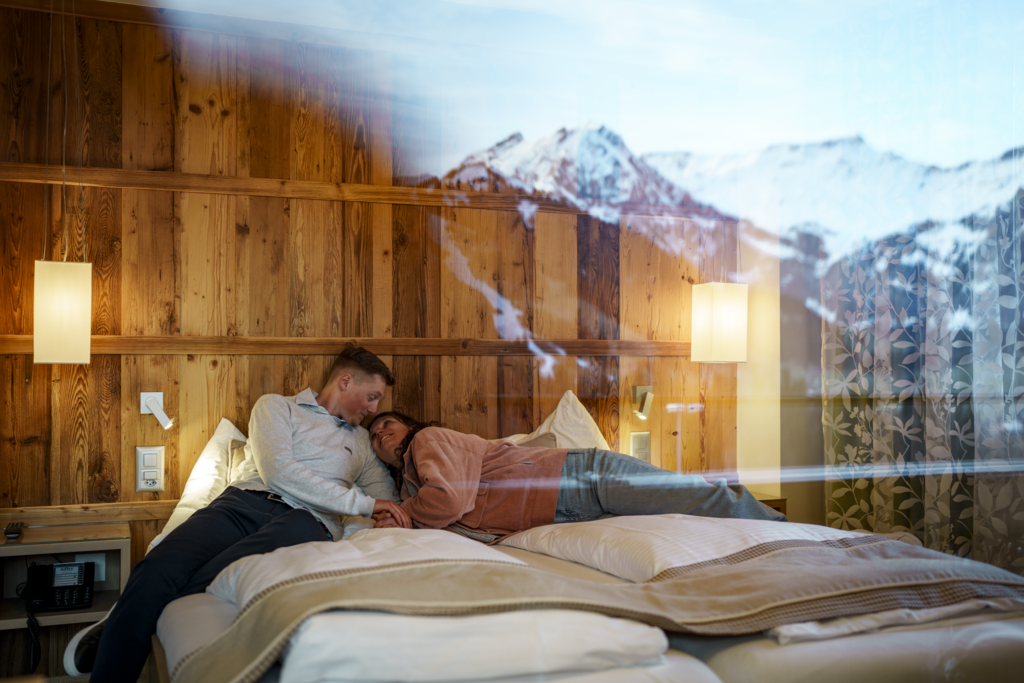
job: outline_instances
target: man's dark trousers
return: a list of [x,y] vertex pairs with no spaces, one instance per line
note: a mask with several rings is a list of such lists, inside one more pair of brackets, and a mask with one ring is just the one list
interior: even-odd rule
[[241,490],[230,486],[207,507],[197,511],[164,539],[133,569],[126,586],[103,629],[91,678],[92,683],[136,683],[146,661],[157,622],[165,606],[176,598],[204,591],[222,569],[240,558],[310,541],[327,541],[328,537],[325,529],[311,513],[268,498],[266,493]]

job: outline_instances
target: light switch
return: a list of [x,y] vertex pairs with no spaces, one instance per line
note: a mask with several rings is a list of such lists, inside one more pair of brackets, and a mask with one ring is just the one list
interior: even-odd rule
[[136,491],[164,491],[164,474],[165,466],[164,459],[165,451],[163,446],[136,447]]
[[630,436],[631,455],[646,462],[650,462],[650,432],[632,432]]

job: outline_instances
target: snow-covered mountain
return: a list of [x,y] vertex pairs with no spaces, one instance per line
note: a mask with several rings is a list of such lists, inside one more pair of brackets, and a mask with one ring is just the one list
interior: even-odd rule
[[728,155],[698,155],[685,152],[645,154],[642,159],[700,202],[709,203],[721,211],[747,219],[762,228],[784,234],[793,229],[822,234],[828,253],[834,257],[849,251],[863,240],[876,240],[924,223],[952,224],[972,216],[982,218],[991,217],[998,206],[1006,204],[1024,184],[1024,147],[1009,151],[997,159],[971,162],[954,168],[940,168],[916,163],[872,148],[859,137],[821,143],[773,146],[755,153]]
[[502,191],[510,188],[569,202],[605,220],[617,220],[620,203],[680,206],[689,215],[723,219],[713,208],[695,202],[687,193],[668,180],[629,150],[618,134],[603,126],[585,124],[579,128],[570,130],[563,128],[546,137],[527,141],[518,133],[481,152],[471,155],[441,179],[444,184],[478,190]]

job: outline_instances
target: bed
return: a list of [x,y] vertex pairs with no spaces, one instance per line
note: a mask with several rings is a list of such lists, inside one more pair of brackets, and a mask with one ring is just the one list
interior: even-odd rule
[[[983,564],[946,556],[891,538],[812,525],[660,515],[547,526],[519,533],[491,547],[444,530],[371,529],[364,519],[347,520],[345,542],[306,544],[240,560],[223,571],[205,593],[170,603],[160,618],[155,642],[161,680],[305,683],[336,681],[579,681],[684,681],[734,683],[745,681],[1010,681],[1024,668],[1024,579]],[[182,504],[194,507],[214,495],[198,482],[204,476],[222,489],[245,436],[223,422],[190,478]],[[538,431],[553,433],[558,444],[586,445],[596,429],[569,395]]]

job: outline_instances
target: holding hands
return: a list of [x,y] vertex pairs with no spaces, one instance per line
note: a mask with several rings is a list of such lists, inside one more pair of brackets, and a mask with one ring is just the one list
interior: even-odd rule
[[411,520],[407,513],[395,502],[384,500],[376,500],[374,504],[372,517],[376,522],[373,528],[411,528]]

